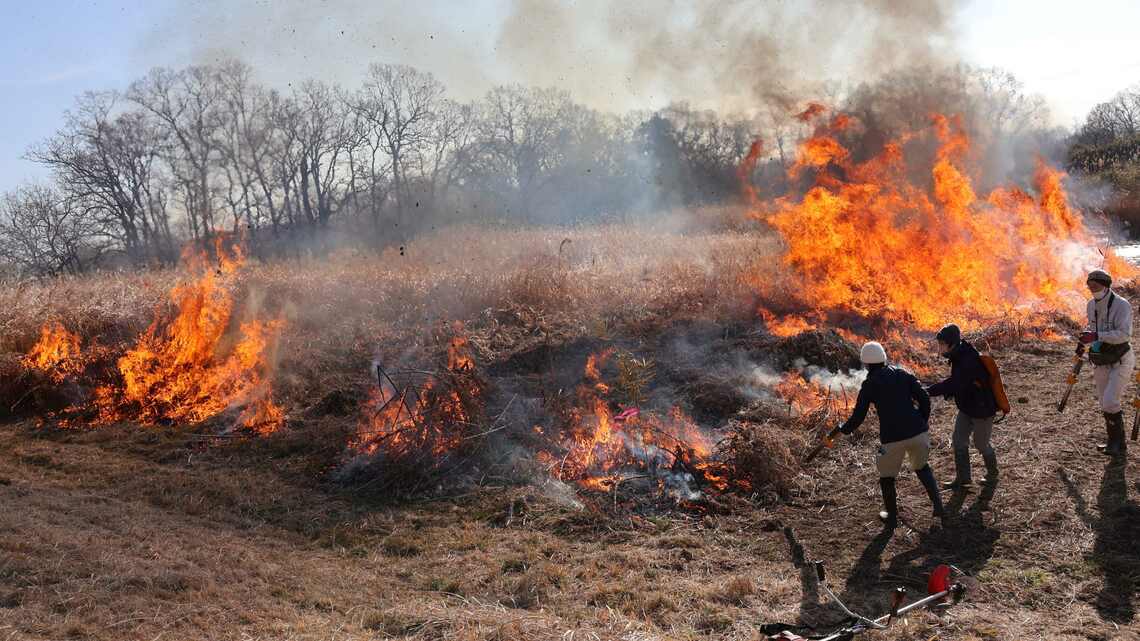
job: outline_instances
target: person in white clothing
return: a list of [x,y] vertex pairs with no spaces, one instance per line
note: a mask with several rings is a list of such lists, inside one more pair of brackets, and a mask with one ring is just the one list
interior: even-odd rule
[[1126,452],[1122,406],[1122,397],[1131,379],[1135,366],[1135,355],[1130,346],[1132,323],[1132,310],[1129,302],[1111,289],[1112,277],[1102,270],[1094,270],[1088,275],[1087,284],[1093,298],[1087,303],[1088,328],[1080,336],[1081,345],[1088,347],[1090,362],[1095,366],[1094,375],[1098,398],[1105,420],[1108,439],[1106,443],[1097,448],[1109,456],[1123,456]]

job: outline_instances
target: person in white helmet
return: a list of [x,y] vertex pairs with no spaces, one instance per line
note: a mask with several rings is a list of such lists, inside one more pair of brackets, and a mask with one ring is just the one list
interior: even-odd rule
[[1107,442],[1097,448],[1109,456],[1122,456],[1126,454],[1126,443],[1124,433],[1124,422],[1121,401],[1135,368],[1135,355],[1130,346],[1132,323],[1132,310],[1129,302],[1111,289],[1112,277],[1102,270],[1094,270],[1088,275],[1087,285],[1093,297],[1087,304],[1088,327],[1080,336],[1079,354],[1082,347],[1087,346],[1091,363],[1095,366],[1094,375],[1099,403],[1106,423]]
[[861,386],[852,416],[839,427],[842,433],[851,434],[862,424],[871,405],[875,406],[880,425],[880,446],[875,459],[885,509],[879,515],[888,529],[897,526],[897,500],[896,479],[904,459],[909,459],[910,465],[926,490],[933,505],[934,516],[944,521],[945,517],[939,489],[928,461],[930,443],[928,424],[931,409],[930,398],[916,377],[904,369],[887,365],[887,355],[882,345],[876,342],[868,342],[862,347],[860,356],[868,371],[867,377]]

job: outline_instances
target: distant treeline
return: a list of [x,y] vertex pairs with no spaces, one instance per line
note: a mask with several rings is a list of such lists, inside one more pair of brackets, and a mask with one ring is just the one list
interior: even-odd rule
[[[403,242],[423,230],[459,221],[533,225],[584,222],[730,202],[740,194],[737,168],[755,138],[763,138],[767,155],[753,179],[772,195],[787,191],[784,169],[795,160],[794,145],[809,129],[785,111],[767,109],[746,116],[728,116],[677,104],[655,112],[603,113],[578,104],[563,90],[512,85],[495,87],[477,102],[456,102],[432,75],[407,66],[372,64],[361,87],[346,88],[311,79],[283,91],[260,84],[250,66],[236,60],[181,69],[156,68],[123,91],[90,92],[78,98],[57,134],[30,149],[27,157],[51,169],[52,181],[19,186],[0,197],[0,263],[17,274],[50,277],[109,265],[142,267],[173,264],[187,242],[204,242],[219,233],[241,233],[259,258],[326,250],[345,243],[376,249]],[[1047,128],[1041,99],[1024,94],[1016,78],[999,70],[960,67],[935,72],[925,68],[899,72],[833,97],[831,104],[856,116],[863,125],[852,149],[869,153],[898,130],[923,127],[933,110],[963,115],[971,135],[1036,148],[1060,136]]]
[[1134,237],[1140,230],[1140,84],[1118,94],[1110,100],[1095,106],[1072,137],[1067,157],[1068,169],[1076,174],[1094,177],[1112,188],[1104,208],[1107,212],[1130,223]]

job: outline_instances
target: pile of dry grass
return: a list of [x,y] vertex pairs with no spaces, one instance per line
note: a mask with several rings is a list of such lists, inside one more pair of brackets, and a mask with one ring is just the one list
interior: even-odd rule
[[730,422],[727,438],[717,447],[717,457],[732,483],[749,492],[763,493],[771,490],[781,497],[786,497],[794,487],[799,467],[793,451],[802,451],[806,443],[806,430],[773,421],[761,423],[734,421]]

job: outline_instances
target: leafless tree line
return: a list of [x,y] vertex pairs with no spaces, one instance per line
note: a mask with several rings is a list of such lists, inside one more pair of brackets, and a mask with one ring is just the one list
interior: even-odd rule
[[[419,231],[459,220],[559,223],[723,202],[740,193],[736,169],[759,133],[763,135],[771,155],[755,179],[782,180],[782,168],[794,160],[793,142],[807,131],[787,116],[728,117],[678,104],[655,112],[605,114],[576,103],[564,90],[509,85],[493,88],[480,101],[456,102],[432,75],[403,65],[372,64],[363,83],[352,90],[311,79],[282,91],[262,85],[248,65],[233,59],[219,64],[154,70],[122,91],[88,92],[79,98],[58,133],[29,151],[27,157],[53,170],[51,184],[20,187],[0,198],[0,261],[25,273],[46,276],[80,272],[110,262],[139,266],[173,264],[186,243],[203,243],[219,233],[243,234],[259,258],[327,250],[332,243],[349,242],[377,248],[405,241]],[[1005,131],[1037,127],[1042,105],[1022,93],[1016,79],[999,71],[963,68],[935,76],[921,70],[893,75],[831,99],[864,121],[871,144],[875,134],[922,124],[939,105],[967,113],[979,127]],[[768,193],[789,187],[774,183]]]
[[241,233],[263,254],[324,247],[331,230],[374,247],[402,241],[424,228],[466,218],[554,223],[660,206],[656,191],[668,192],[664,199],[684,204],[722,196],[675,188],[654,175],[660,168],[647,149],[664,150],[661,136],[673,136],[669,171],[679,176],[690,165],[694,176],[717,174],[726,181],[754,134],[747,120],[728,121],[683,107],[671,109],[669,132],[658,132],[657,114],[604,115],[574,102],[565,91],[517,86],[494,87],[482,100],[464,103],[449,98],[444,86],[430,74],[402,65],[372,65],[363,84],[353,91],[311,79],[283,92],[260,84],[249,66],[237,60],[180,69],[157,68],[122,91],[90,92],[79,98],[57,134],[30,150],[27,157],[52,169],[53,184],[22,187],[4,196],[0,240],[6,261],[34,274],[51,275],[83,271],[115,253],[136,266],[175,262],[185,241],[202,242],[221,232]]

